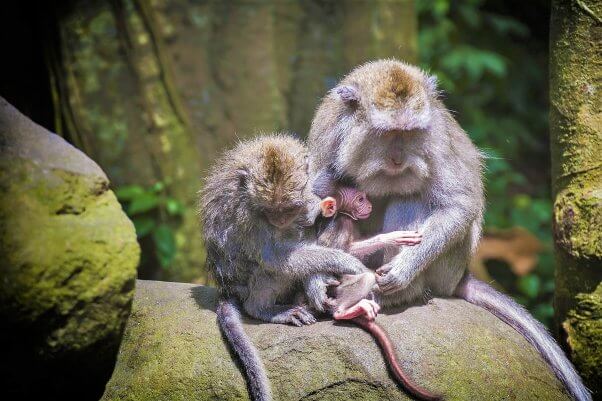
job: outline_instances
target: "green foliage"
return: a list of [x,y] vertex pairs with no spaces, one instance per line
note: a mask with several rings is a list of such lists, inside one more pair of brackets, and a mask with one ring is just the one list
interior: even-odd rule
[[507,228],[515,226],[525,227],[541,240],[545,248],[535,271],[524,277],[492,274],[518,301],[522,303],[539,319],[550,325],[553,312],[550,304],[554,289],[553,276],[554,270],[551,241],[551,199],[549,188],[548,114],[547,97],[547,36],[539,34],[543,28],[547,31],[547,21],[540,26],[531,26],[520,20],[526,8],[538,8],[536,14],[543,18],[550,6],[543,1],[521,5],[520,9],[506,7],[501,1],[467,0],[417,0],[419,18],[419,52],[422,66],[438,77],[440,88],[449,95],[445,101],[448,107],[455,112],[460,123],[486,156],[486,171],[487,209],[485,219],[486,227]]
[[[148,188],[137,185],[129,185],[118,188],[115,192],[119,200],[123,204],[127,214],[133,222],[139,239],[152,238],[153,255],[162,268],[168,268],[176,255],[177,250],[174,230],[185,209],[182,203],[166,194],[165,186],[162,182],[158,182]],[[148,261],[143,260],[143,264]]]

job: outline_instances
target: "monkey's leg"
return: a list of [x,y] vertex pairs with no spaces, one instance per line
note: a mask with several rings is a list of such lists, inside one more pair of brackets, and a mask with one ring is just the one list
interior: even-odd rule
[[[276,305],[277,299],[288,287],[281,284],[267,276],[262,276],[254,280],[250,280],[251,287],[249,296],[244,303],[244,309],[250,316],[267,322],[285,324],[290,324],[298,326],[312,324],[317,321],[306,306],[286,305]],[[286,280],[284,277],[280,280]]]
[[374,320],[380,310],[380,306],[374,301],[366,299],[363,299],[348,309],[338,310],[338,309],[334,312],[333,316],[335,320],[348,320],[356,318],[362,316],[369,320]]
[[543,325],[536,320],[523,308],[508,296],[500,293],[485,283],[475,279],[470,274],[466,274],[456,289],[455,295],[487,310],[512,327],[527,339],[538,351],[575,400],[580,401],[592,401],[592,395],[584,385],[579,375],[571,363]]
[[421,243],[422,235],[415,231],[394,231],[394,232],[379,234],[367,239],[353,242],[349,249],[349,253],[360,259],[386,247],[402,246],[403,245],[411,246]]

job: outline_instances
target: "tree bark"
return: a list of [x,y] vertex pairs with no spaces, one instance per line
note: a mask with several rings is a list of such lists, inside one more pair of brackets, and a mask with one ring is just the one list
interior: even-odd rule
[[557,264],[555,301],[557,326],[561,336],[566,338],[573,360],[589,386],[600,395],[602,378],[602,289],[599,285],[602,280],[602,100],[601,92],[602,66],[602,0],[554,0],[552,7],[551,32],[550,44],[551,52],[550,80],[552,169],[554,201],[554,229]]
[[206,280],[203,270],[204,253],[194,212],[196,195],[201,177],[222,149],[259,132],[286,130],[305,136],[318,101],[344,74],[360,63],[380,57],[394,57],[414,62],[416,54],[416,19],[412,0],[366,2],[349,0],[339,2],[309,1],[218,1],[196,2],[188,0],[113,0],[107,1],[79,2],[59,17],[60,50],[54,58],[55,96],[63,133],[102,166],[116,185],[133,184],[150,185],[157,181],[166,182],[169,195],[179,199],[186,207],[183,222],[170,222],[176,231],[178,254],[173,266],[158,277],[177,281]]

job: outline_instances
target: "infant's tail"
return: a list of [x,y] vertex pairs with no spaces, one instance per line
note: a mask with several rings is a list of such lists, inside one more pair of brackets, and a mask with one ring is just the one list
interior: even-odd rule
[[375,338],[381,349],[388,366],[398,382],[404,389],[408,393],[419,400],[426,401],[436,401],[443,400],[443,396],[431,392],[422,388],[413,381],[403,370],[398,361],[395,350],[389,338],[382,328],[374,321],[370,321],[362,317],[358,317],[351,320],[355,323],[371,334]]

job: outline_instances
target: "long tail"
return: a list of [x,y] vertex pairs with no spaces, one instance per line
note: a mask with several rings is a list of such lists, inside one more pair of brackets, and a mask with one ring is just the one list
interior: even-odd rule
[[397,380],[409,394],[420,400],[431,401],[443,400],[442,396],[434,394],[422,388],[413,382],[402,369],[399,363],[393,346],[390,340],[382,328],[374,321],[369,321],[361,317],[352,319],[352,321],[372,335],[380,346],[382,350],[385,359],[391,371]]
[[545,327],[535,319],[522,307],[509,297],[497,291],[485,283],[478,280],[468,274],[461,280],[454,294],[473,304],[486,309],[520,333],[536,348],[574,399],[578,401],[591,401],[592,397],[590,392],[584,385],[578,373],[555,341],[547,331]]
[[237,301],[231,298],[229,299],[220,299],[216,309],[218,323],[221,330],[243,367],[248,389],[252,400],[255,401],[271,401],[271,396],[270,385],[263,365],[256,349],[243,329],[240,312]]

